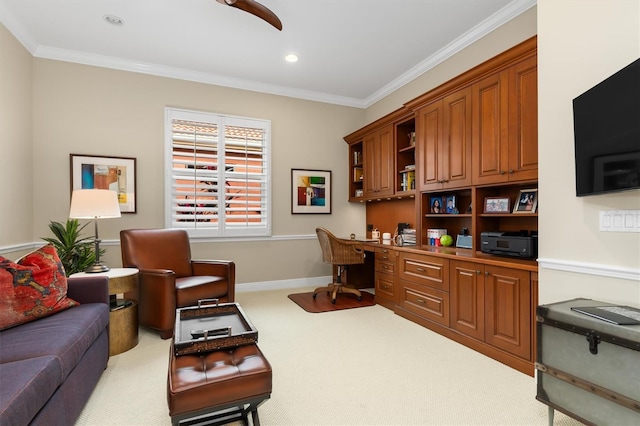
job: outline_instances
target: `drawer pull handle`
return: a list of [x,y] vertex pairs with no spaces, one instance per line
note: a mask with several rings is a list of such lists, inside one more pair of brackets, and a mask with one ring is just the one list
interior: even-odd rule
[[416,271],[419,272],[423,272],[426,271],[422,268],[416,268]]
[[425,300],[424,300],[420,298],[419,298],[415,300],[419,303],[423,303],[422,304],[426,303]]
[[387,285],[382,285],[382,288],[386,290],[387,289],[390,287]]
[[386,265],[382,265],[384,269],[388,269],[388,266]]

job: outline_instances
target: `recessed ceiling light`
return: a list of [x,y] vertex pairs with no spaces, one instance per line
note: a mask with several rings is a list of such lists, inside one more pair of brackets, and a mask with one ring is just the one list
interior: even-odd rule
[[121,25],[124,23],[123,19],[117,16],[113,15],[105,15],[104,18],[108,23],[115,25]]
[[298,57],[296,54],[290,53],[285,56],[285,60],[292,63],[297,62],[299,58]]

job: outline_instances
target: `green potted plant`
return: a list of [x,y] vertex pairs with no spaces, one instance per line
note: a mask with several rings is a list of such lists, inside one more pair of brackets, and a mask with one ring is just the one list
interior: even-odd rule
[[[67,219],[66,223],[51,221],[48,227],[56,238],[48,237],[42,239],[54,245],[60,259],[64,266],[66,275],[69,276],[75,273],[84,271],[95,262],[96,258],[94,248],[94,241],[93,237],[82,237],[81,232],[89,223],[80,226],[78,219]],[[100,249],[100,255],[104,255],[104,249]]]

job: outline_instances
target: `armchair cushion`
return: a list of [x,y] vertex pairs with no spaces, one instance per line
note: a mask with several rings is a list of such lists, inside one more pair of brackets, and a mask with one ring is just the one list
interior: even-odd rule
[[0,256],[0,330],[6,329],[44,317],[78,305],[76,301],[67,297],[67,280],[63,266],[53,245],[49,244],[21,258],[17,263]]

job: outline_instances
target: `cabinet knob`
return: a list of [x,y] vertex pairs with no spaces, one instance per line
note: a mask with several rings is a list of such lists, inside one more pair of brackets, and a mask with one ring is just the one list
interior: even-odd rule
[[504,175],[506,172],[503,170],[502,169],[499,173],[500,175]]
[[485,271],[485,276],[489,276],[491,274],[487,271]]
[[481,271],[480,270],[476,270],[476,274],[479,274],[477,275],[481,274]]
[[509,173],[512,174],[515,172],[514,169],[509,169]]

